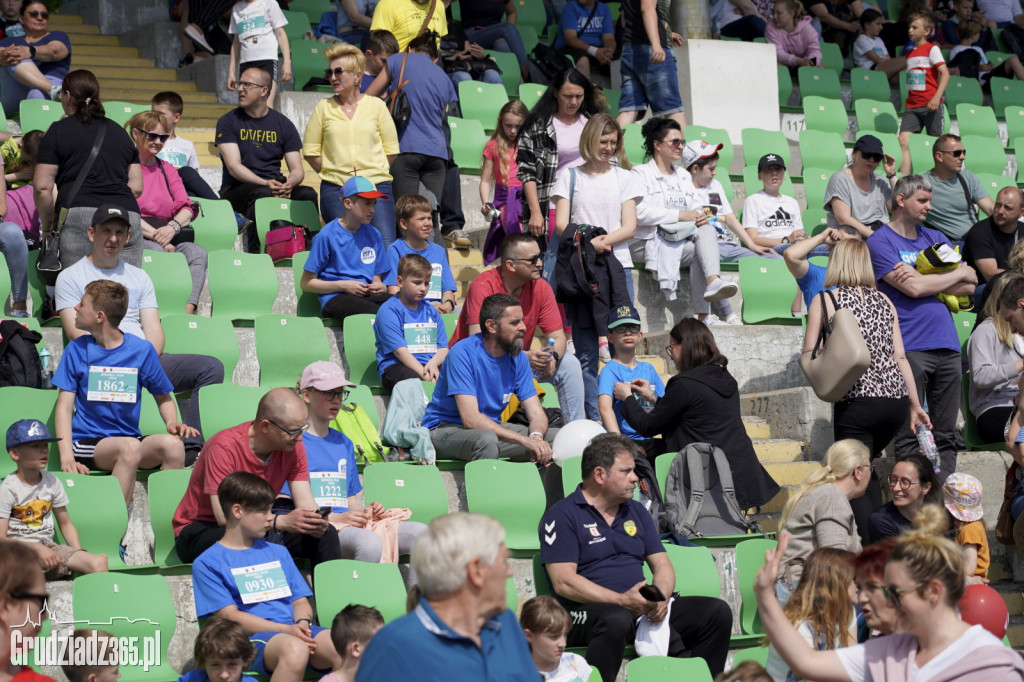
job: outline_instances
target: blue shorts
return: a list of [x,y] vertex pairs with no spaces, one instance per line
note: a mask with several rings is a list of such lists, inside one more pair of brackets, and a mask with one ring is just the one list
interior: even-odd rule
[[[273,637],[277,635],[282,635],[286,633],[271,631],[266,631],[253,634],[249,638],[256,650],[255,656],[247,672],[254,672],[261,675],[271,676],[271,672],[266,669],[264,662],[264,651],[266,646]],[[314,638],[321,632],[329,629],[316,625],[311,625],[311,634]],[[331,671],[328,670],[317,670],[307,665],[307,670],[325,675]]]
[[656,64],[650,62],[652,49],[650,45],[628,43],[623,47],[621,59],[622,92],[619,105],[619,112],[638,111],[645,111],[649,104],[654,116],[664,116],[680,112],[684,110],[678,86],[675,56],[670,48],[665,50],[666,57],[663,62]]

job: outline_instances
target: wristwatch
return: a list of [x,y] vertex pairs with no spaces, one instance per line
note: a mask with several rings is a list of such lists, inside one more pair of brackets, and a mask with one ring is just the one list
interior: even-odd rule
[[30,58],[34,58],[36,55],[36,47],[33,45],[28,45],[29,55],[30,53]]
[[556,364],[560,361],[561,357],[556,351],[552,350],[551,354],[554,358],[556,362]]

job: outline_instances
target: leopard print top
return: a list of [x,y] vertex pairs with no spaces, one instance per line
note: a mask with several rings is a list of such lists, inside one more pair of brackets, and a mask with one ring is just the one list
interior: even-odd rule
[[861,397],[901,398],[908,395],[908,389],[897,364],[893,358],[894,349],[892,331],[895,319],[894,313],[887,297],[876,289],[845,286],[833,290],[838,306],[852,310],[858,320],[860,329],[870,352],[871,361],[869,367],[844,397],[843,401]]

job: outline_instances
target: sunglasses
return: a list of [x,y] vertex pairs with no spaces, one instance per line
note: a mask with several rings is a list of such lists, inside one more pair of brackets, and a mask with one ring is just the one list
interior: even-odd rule
[[528,258],[517,258],[509,259],[515,261],[519,261],[529,263],[533,265],[540,264],[543,260],[543,255],[539,253],[538,254]]
[[957,150],[939,150],[939,153],[947,154],[945,153],[951,154],[955,158],[960,158],[966,156],[966,149],[961,149]]
[[312,390],[321,395],[327,400],[332,402],[336,400],[343,400],[348,397],[348,389],[342,389],[331,391],[325,391],[313,388]]
[[267,421],[283,432],[292,440],[296,439],[306,432],[310,428],[308,424],[303,425],[301,428],[294,430],[290,430],[286,429],[275,422],[273,420],[267,419]]
[[683,145],[683,141],[680,137],[680,139],[667,140],[663,140],[662,142],[673,147],[677,148],[681,148]]
[[901,600],[901,595],[913,591],[917,590],[927,584],[927,582],[918,582],[911,586],[899,588],[892,586],[887,586],[883,585],[879,587],[883,595],[891,605],[902,611]]
[[164,143],[170,138],[170,134],[163,133],[165,134],[151,132],[141,128],[135,128],[135,130],[142,133],[146,135],[149,142],[153,142],[158,141]]
[[906,478],[900,478],[892,475],[888,475],[887,480],[888,484],[893,488],[907,489],[915,485],[919,485],[921,481],[912,481]]
[[626,324],[615,327],[614,330],[623,333],[635,335],[641,332],[641,327],[637,325]]
[[883,155],[879,154],[861,154],[864,158],[871,161],[875,163],[879,163],[883,161]]
[[50,15],[48,11],[31,10],[25,13],[32,18],[37,18],[48,19]]
[[340,78],[346,72],[343,68],[337,67],[333,69],[327,68],[324,72],[324,77],[327,81],[331,79],[332,75],[336,78]]

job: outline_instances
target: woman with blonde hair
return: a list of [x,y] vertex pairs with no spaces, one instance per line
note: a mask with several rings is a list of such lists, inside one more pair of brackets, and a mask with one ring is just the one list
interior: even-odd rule
[[341,190],[345,182],[355,174],[368,178],[385,197],[377,199],[374,215],[370,222],[382,235],[385,249],[396,239],[395,209],[390,166],[399,153],[398,133],[385,103],[379,97],[368,97],[360,92],[366,57],[359,47],[341,42],[327,48],[322,52],[329,65],[324,74],[334,90],[334,96],[318,102],[305,129],[302,154],[321,177],[320,208],[325,223],[340,218],[345,212]]
[[888,601],[902,614],[905,631],[833,651],[816,651],[804,640],[790,622],[775,596],[774,583],[790,539],[786,534],[781,535],[778,547],[766,553],[766,562],[755,579],[755,593],[762,622],[773,646],[795,675],[805,679],[840,682],[1000,682],[1019,681],[1024,675],[1024,660],[980,625],[971,626],[958,618],[956,606],[964,590],[962,549],[952,541],[942,536],[947,524],[946,511],[930,504],[915,518],[915,528],[901,534],[887,561],[882,589]]
[[[812,300],[808,309],[807,330],[802,352],[811,353],[819,342],[823,314],[831,319],[838,308],[852,309],[870,353],[870,365],[845,396],[833,406],[833,431],[835,440],[853,438],[865,444],[873,459],[879,456],[905,422],[909,409],[912,429],[919,424],[930,424],[928,417],[919,404],[913,376],[905,355],[897,313],[891,301],[876,289],[875,277],[867,244],[858,238],[839,241],[832,249],[824,283],[825,292]],[[882,504],[881,485],[872,471],[866,494],[852,505],[863,544],[868,544],[867,528],[870,514]]]
[[1005,277],[997,277],[989,284],[990,291],[983,309],[984,318],[974,329],[967,343],[968,362],[970,367],[968,405],[975,418],[982,441],[987,443],[1002,442],[1005,424],[1013,410],[1014,399],[1018,391],[1018,379],[1024,368],[1024,338],[1013,332],[1009,323],[998,314],[998,301],[1007,281]]
[[[856,597],[853,562],[856,555],[849,551],[832,548],[818,548],[810,554],[805,564],[802,579],[784,608],[785,615],[808,644],[819,651],[849,646],[856,643],[856,614],[854,608]],[[800,679],[792,673],[770,641],[765,641],[769,648],[765,667],[775,682],[795,682]]]

